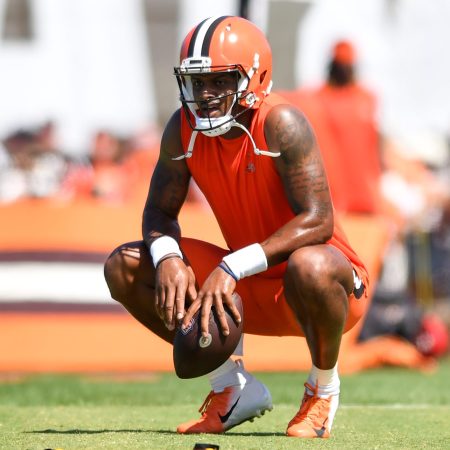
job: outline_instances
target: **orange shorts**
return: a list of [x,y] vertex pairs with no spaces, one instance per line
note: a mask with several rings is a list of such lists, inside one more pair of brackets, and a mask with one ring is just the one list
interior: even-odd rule
[[[240,280],[237,284],[236,290],[242,298],[244,309],[244,332],[250,334],[272,336],[304,336],[302,329],[285,299],[282,278],[268,278],[259,274]],[[197,283],[201,286],[211,272],[229,251],[203,241],[187,238],[181,238],[181,248],[188,258],[196,276]],[[344,331],[351,329],[363,315],[367,306],[367,288],[364,293],[358,300],[353,293],[349,297],[349,307],[348,316]],[[353,267],[366,288],[368,285],[367,274],[359,268]]]

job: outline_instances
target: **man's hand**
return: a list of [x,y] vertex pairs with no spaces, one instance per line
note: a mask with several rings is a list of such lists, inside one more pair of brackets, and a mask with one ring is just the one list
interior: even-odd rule
[[156,271],[156,283],[155,294],[156,310],[168,329],[171,330],[175,329],[176,322],[184,318],[187,298],[189,304],[195,300],[197,296],[195,285],[195,276],[191,267],[186,265],[184,261],[177,256],[162,260],[159,264]]
[[222,333],[226,336],[229,334],[229,330],[223,305],[227,305],[235,321],[239,323],[241,321],[241,317],[233,301],[232,296],[236,286],[236,281],[220,267],[216,267],[211,273],[204,283],[197,295],[197,297],[187,311],[182,323],[182,327],[186,327],[196,312],[201,308],[201,326],[202,336],[208,336],[208,326],[211,308],[214,305]]

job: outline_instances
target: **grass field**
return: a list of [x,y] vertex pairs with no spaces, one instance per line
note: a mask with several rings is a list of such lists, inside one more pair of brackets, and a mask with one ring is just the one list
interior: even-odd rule
[[285,426],[297,410],[305,374],[287,373],[262,373],[257,376],[267,384],[273,394],[274,410],[252,423],[246,423],[229,431],[226,435],[180,436],[174,431],[178,423],[194,416],[208,390],[208,384],[203,380],[180,381],[172,374],[150,374],[128,379],[109,376],[72,376],[50,375],[4,379],[0,383],[0,449],[148,449],[153,450],[192,449],[197,441],[219,444],[221,450],[232,449],[248,450],[271,449],[277,450],[305,448],[356,449],[450,449],[450,358],[442,361],[437,372],[431,375],[399,369],[376,370],[355,375],[341,377],[341,405],[336,418],[332,437],[328,440],[301,440],[284,437]]

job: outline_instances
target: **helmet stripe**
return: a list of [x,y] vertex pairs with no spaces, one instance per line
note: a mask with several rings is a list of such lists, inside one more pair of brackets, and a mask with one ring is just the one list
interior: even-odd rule
[[208,19],[204,19],[195,29],[190,41],[187,54],[187,57],[192,57],[194,52],[194,46],[200,29],[203,25]]
[[214,32],[217,27],[223,20],[230,16],[223,16],[219,17],[211,17],[201,22],[195,29],[189,44],[187,57],[189,58],[193,57],[208,56],[209,54],[209,48],[211,41],[212,36]]
[[201,50],[201,56],[209,56],[209,49],[211,42],[212,36],[218,25],[224,20],[230,16],[221,16],[214,21],[208,29],[204,37],[204,38]]

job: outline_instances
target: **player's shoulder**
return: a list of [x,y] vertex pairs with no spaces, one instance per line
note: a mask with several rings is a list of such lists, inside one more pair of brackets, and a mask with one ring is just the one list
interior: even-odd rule
[[177,109],[172,115],[169,119],[164,129],[161,141],[161,151],[168,154],[177,156],[182,153],[183,145],[182,147],[181,131],[181,127],[182,113],[181,109]]
[[268,96],[266,101],[264,102],[267,108],[266,115],[265,113],[264,127],[273,127],[283,123],[303,122],[307,122],[306,117],[299,107],[291,102],[283,96],[273,93]]
[[264,133],[267,144],[269,148],[276,149],[282,153],[289,150],[302,148],[305,143],[310,147],[315,145],[315,140],[312,128],[306,116],[299,108],[282,97],[272,103],[272,107],[265,118],[264,125]]
[[167,131],[172,132],[176,130],[181,130],[181,126],[182,114],[181,108],[179,108],[174,111],[169,119],[166,124],[165,129],[164,131],[169,130]]
[[173,113],[166,123],[163,133],[163,141],[168,140],[170,141],[176,139],[180,139],[182,126],[181,124],[182,118],[182,112],[180,108],[173,112]]

